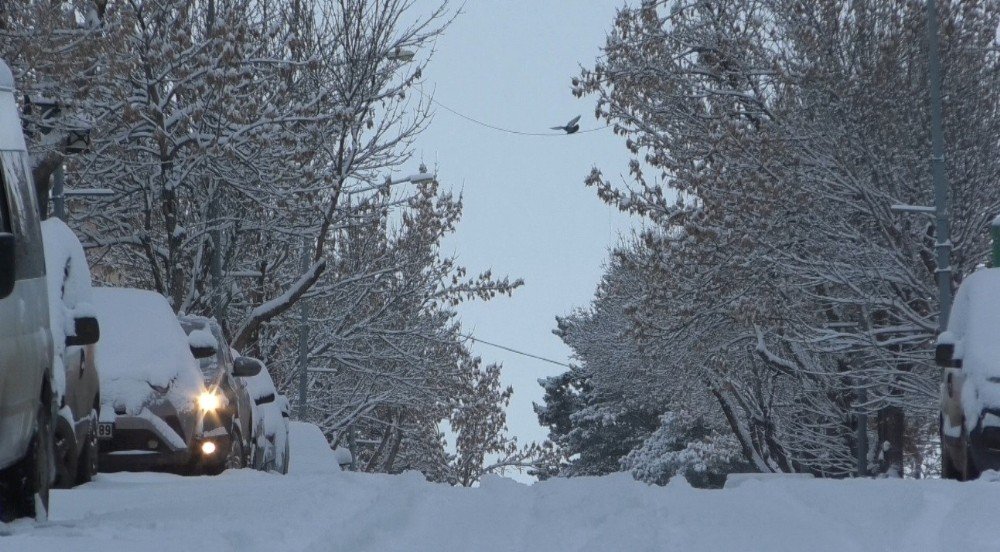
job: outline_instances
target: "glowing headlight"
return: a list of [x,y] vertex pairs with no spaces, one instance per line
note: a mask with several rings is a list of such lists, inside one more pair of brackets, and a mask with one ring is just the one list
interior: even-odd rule
[[213,411],[220,407],[220,397],[216,394],[209,391],[201,393],[198,398],[198,404],[201,409],[205,411]]

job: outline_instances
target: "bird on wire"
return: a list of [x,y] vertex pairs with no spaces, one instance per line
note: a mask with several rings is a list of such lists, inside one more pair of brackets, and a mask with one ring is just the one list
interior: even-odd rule
[[576,132],[580,129],[579,122],[581,116],[579,115],[570,120],[565,126],[555,126],[550,128],[553,130],[562,130],[566,132],[566,134],[572,134]]

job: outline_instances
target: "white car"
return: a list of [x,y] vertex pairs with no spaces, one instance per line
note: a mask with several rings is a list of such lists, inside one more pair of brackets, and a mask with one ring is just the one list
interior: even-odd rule
[[44,258],[37,199],[16,102],[13,75],[6,63],[0,61],[0,521],[33,516],[40,520],[46,518],[53,465],[53,421],[57,407],[53,381],[52,344]]
[[[287,398],[276,390],[274,383],[267,369],[264,366],[256,376],[242,378],[253,401],[254,416],[253,447],[251,455],[251,464],[254,469],[266,471],[275,471],[283,474],[288,472],[289,454],[288,425],[290,408]],[[239,356],[234,352],[234,356]]]

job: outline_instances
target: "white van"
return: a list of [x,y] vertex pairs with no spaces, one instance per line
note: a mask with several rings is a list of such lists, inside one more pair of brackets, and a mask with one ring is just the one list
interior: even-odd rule
[[0,520],[6,521],[17,517],[28,516],[44,519],[48,508],[48,491],[54,472],[52,439],[55,408],[52,381],[53,351],[49,320],[45,263],[40,226],[40,215],[15,96],[13,75],[7,64],[0,60]]

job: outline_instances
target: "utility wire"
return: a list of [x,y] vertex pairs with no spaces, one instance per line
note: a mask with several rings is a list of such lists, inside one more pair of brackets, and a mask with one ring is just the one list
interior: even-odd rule
[[568,368],[572,368],[569,364],[547,358],[518,350],[502,345],[483,340],[470,334],[460,334],[464,337],[474,342],[478,342],[510,352],[550,363]]
[[[527,132],[500,127],[479,120],[459,112],[445,105],[423,92],[418,88],[413,88],[419,93],[433,103],[457,116],[475,124],[494,130],[511,134],[526,136],[541,136],[552,137],[569,136],[564,132],[545,132],[541,133]],[[572,134],[594,132],[608,128],[612,125],[603,125],[605,126],[589,129],[580,130]]]

